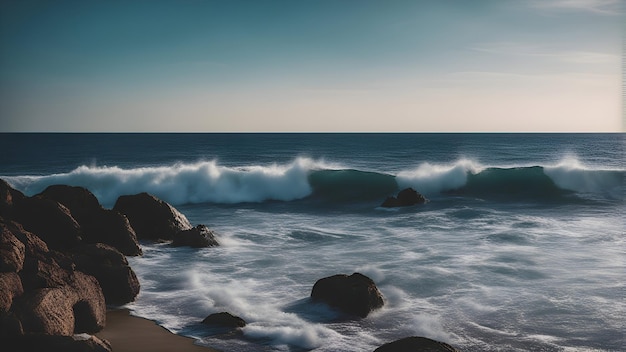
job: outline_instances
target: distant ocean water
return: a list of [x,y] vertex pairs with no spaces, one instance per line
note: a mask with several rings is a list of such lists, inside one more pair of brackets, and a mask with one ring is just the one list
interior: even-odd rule
[[[171,248],[167,245],[143,243],[144,257],[129,258],[143,286],[137,301],[128,306],[134,314],[155,320],[172,331],[197,338],[202,343],[229,351],[370,351],[384,343],[414,334],[447,342],[465,351],[625,351],[626,301],[625,179],[624,134],[0,134],[0,176],[30,196],[56,183],[88,187],[106,207],[111,207],[119,195],[149,192],[173,204],[195,224],[205,224],[217,232],[221,247],[205,249]],[[374,279],[386,299],[386,305],[363,320],[346,319],[326,306],[310,302],[308,296],[317,278],[357,271]],[[228,310],[249,322],[240,337],[209,329],[198,324],[207,314]],[[413,187],[431,200],[423,206],[394,209],[379,208],[384,198],[406,187]]]

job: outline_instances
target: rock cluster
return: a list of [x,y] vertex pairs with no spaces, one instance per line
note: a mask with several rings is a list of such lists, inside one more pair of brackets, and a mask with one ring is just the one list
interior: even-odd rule
[[374,352],[445,352],[458,352],[458,350],[445,343],[422,337],[412,336],[385,344],[375,350]]
[[119,305],[134,301],[140,289],[139,282],[125,256],[143,254],[137,238],[156,240],[184,239],[182,244],[197,247],[218,245],[213,233],[203,225],[193,228],[182,214],[165,202],[145,193],[120,197],[114,209],[104,209],[93,194],[84,188],[59,185],[51,186],[39,194],[29,197],[14,189],[5,180],[0,180],[0,339],[5,340],[21,350],[111,351],[110,343],[89,335],[102,329],[105,324],[107,305]]

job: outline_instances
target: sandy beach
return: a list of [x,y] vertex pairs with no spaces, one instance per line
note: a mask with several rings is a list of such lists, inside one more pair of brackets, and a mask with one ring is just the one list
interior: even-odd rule
[[177,335],[170,332],[166,329],[147,319],[131,316],[128,310],[124,309],[119,310],[111,310],[107,312],[107,320],[106,327],[100,332],[95,335],[102,339],[108,340],[111,344],[113,351],[118,352],[169,352],[173,351],[184,352],[209,352],[218,350],[195,345],[193,339]]

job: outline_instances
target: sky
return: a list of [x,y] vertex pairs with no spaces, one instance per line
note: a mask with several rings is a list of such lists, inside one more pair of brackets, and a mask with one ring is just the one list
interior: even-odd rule
[[623,104],[623,66],[626,8],[619,0],[256,0],[107,1],[93,0],[65,1],[0,0],[0,132],[624,132],[626,123]]

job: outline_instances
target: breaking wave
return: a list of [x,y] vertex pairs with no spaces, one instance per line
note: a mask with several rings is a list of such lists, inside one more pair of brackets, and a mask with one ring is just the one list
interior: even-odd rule
[[350,169],[307,158],[298,158],[287,164],[253,165],[242,167],[231,167],[220,165],[215,161],[204,161],[193,163],[180,163],[168,166],[146,167],[125,169],[115,166],[81,166],[67,173],[36,176],[6,176],[2,177],[14,187],[29,195],[37,194],[52,184],[63,184],[86,187],[106,206],[112,206],[120,195],[148,192],[175,205],[189,203],[233,203],[274,201],[289,201],[311,197],[335,201],[374,200],[390,195],[402,188],[411,187],[428,196],[434,196],[449,193],[479,197],[557,197],[572,193],[581,194],[592,194],[615,199],[624,199],[625,170],[604,170],[587,167],[574,159],[565,160],[555,165],[539,166],[488,167],[474,161],[463,159],[447,164],[423,163],[413,169],[400,171],[396,174]]

